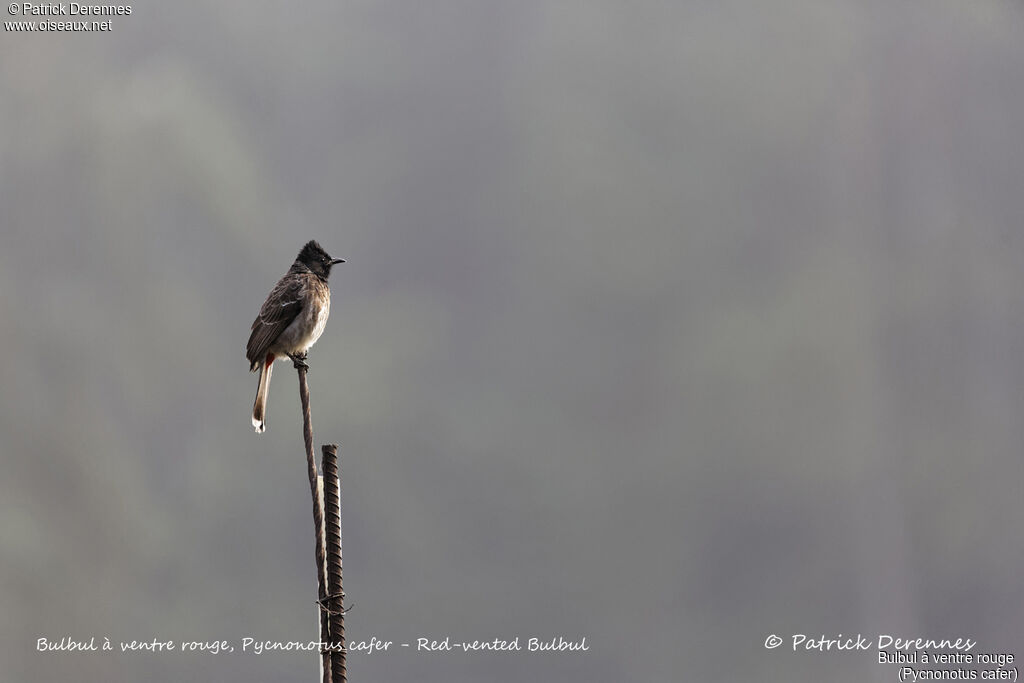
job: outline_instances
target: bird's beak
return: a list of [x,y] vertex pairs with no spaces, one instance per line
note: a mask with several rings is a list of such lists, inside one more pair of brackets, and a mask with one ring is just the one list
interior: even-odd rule
[[345,261],[344,259],[337,258],[339,259],[332,259],[330,263],[334,265],[346,262]]

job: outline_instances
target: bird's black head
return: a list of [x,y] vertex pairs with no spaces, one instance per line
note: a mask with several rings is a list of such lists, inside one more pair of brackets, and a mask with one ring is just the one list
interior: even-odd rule
[[312,272],[325,280],[328,278],[332,266],[339,263],[344,263],[344,259],[332,259],[316,241],[312,240],[305,245],[299,253],[296,260],[304,265]]

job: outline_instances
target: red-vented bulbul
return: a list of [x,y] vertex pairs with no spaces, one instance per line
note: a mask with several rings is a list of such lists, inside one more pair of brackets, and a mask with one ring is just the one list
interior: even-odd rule
[[279,281],[268,296],[252,326],[252,331],[247,344],[246,355],[251,364],[251,371],[260,371],[259,385],[252,413],[252,423],[257,433],[265,432],[265,414],[267,394],[274,361],[289,356],[298,367],[303,366],[307,351],[323,333],[329,313],[330,303],[330,292],[327,282],[332,266],[344,262],[344,259],[332,259],[316,241],[310,241],[302,249],[287,273]]

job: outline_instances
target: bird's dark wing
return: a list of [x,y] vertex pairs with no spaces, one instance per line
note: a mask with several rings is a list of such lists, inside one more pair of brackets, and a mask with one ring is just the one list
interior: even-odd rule
[[302,292],[304,288],[303,279],[290,273],[280,280],[268,296],[252,326],[252,331],[247,344],[246,354],[253,370],[259,368],[268,350],[299,313],[302,307]]

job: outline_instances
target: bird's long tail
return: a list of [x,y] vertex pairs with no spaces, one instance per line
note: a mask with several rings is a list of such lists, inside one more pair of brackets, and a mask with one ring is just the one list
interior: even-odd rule
[[274,358],[273,354],[268,354],[260,370],[259,386],[253,408],[252,419],[252,424],[257,433],[262,433],[266,430],[265,419],[265,415],[267,395],[273,366]]

